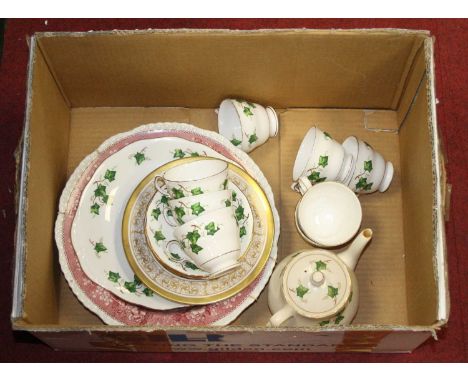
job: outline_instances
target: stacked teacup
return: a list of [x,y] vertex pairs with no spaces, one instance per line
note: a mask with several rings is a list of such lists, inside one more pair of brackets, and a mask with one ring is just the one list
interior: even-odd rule
[[238,259],[240,255],[240,242],[237,223],[231,203],[231,192],[227,189],[228,181],[228,164],[224,161],[216,159],[204,159],[181,164],[165,172],[163,176],[155,177],[155,184],[157,189],[168,197],[171,214],[176,223],[174,234],[176,240],[173,244],[180,246],[199,268],[207,272],[213,277],[217,277],[238,266]]
[[325,132],[316,127],[312,127],[305,136],[300,146],[293,169],[293,189],[299,192],[299,179],[305,177],[313,185],[326,181],[334,181],[344,184],[357,193],[371,193],[377,191],[383,192],[387,190],[394,174],[392,162],[385,162],[382,156],[367,143],[353,136],[347,138],[342,145]]

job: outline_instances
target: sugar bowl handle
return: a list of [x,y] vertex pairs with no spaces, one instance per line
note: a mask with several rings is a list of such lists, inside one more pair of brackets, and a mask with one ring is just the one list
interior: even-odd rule
[[307,192],[308,189],[312,187],[312,185],[309,179],[305,176],[301,176],[298,180],[291,185],[292,190],[293,190],[303,195]]
[[167,188],[165,181],[163,177],[159,175],[157,175],[154,179],[154,185],[157,190],[162,194],[166,196],[170,197],[170,194],[164,188],[168,189]]
[[285,321],[294,315],[295,311],[294,308],[287,304],[283,307],[283,308],[274,314],[270,319],[267,325],[267,326],[272,327],[278,327]]

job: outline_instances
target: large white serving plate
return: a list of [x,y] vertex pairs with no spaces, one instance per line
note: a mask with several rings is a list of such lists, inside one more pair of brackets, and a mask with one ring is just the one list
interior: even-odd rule
[[[257,166],[246,154],[232,146],[227,140],[215,133],[202,130],[190,125],[174,123],[161,123],[146,125],[129,132],[112,137],[105,142],[94,152],[84,159],[69,179],[60,200],[59,213],[56,224],[56,238],[62,270],[73,291],[86,307],[98,315],[108,324],[148,325],[222,325],[228,323],[253,302],[265,285],[272,271],[276,258],[279,221],[270,186]],[[206,306],[165,312],[152,310],[171,309],[181,305],[145,291],[145,286],[139,283],[127,263],[123,252],[120,227],[124,207],[133,189],[146,175],[159,166],[183,155],[193,155],[194,152],[224,159],[238,164],[255,178],[267,195],[274,216],[275,228],[273,247],[268,261],[262,274],[244,291],[226,300]]]

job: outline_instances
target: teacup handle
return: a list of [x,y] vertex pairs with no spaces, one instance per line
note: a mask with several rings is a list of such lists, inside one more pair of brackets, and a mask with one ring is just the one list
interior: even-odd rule
[[[161,193],[166,196],[170,197],[170,195],[167,191],[167,186],[163,177],[159,175],[157,175],[154,179],[154,184],[156,189]],[[166,190],[163,189],[163,187],[166,187]],[[161,186],[159,183],[160,181],[162,184]]]
[[309,179],[305,176],[301,176],[298,180],[291,185],[292,190],[293,190],[303,195],[308,191],[308,189],[312,187],[312,185]]
[[166,206],[165,207],[163,210],[164,218],[168,225],[172,226],[170,227],[175,227],[179,226],[173,215],[168,215],[168,213],[170,210],[171,209]]
[[170,251],[171,246],[173,245],[177,245],[179,248],[179,249],[183,250],[183,248],[179,241],[178,241],[174,239],[172,240],[170,240],[166,245],[166,250]]
[[267,326],[274,327],[278,327],[285,321],[294,315],[295,311],[293,307],[292,307],[288,304],[286,304],[283,308],[274,314],[270,319]]

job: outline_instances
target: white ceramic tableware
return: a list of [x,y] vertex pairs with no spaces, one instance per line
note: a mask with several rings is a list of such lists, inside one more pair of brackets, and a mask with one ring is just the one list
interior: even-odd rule
[[197,266],[211,274],[211,276],[217,276],[223,274],[239,265],[238,259],[240,254],[240,245],[239,230],[232,207],[226,207],[206,214],[187,223],[175,229],[174,234],[178,242],[183,248]]
[[349,188],[338,182],[326,182],[317,184],[312,186],[306,177],[301,177],[298,182],[298,188],[303,196],[296,207],[295,218],[298,230],[305,240],[316,246],[323,247],[334,247],[344,244],[353,238],[360,228],[362,217],[362,211],[360,203],[357,197]]
[[[261,171],[247,154],[237,149],[219,134],[181,123],[159,123],[145,125],[133,130],[110,137],[80,163],[68,180],[60,198],[59,209],[55,227],[55,237],[61,269],[72,291],[83,305],[107,324],[113,325],[150,326],[166,326],[189,325],[198,326],[227,325],[256,300],[268,281],[276,261],[279,230],[279,219],[270,186]],[[263,246],[266,258],[261,263],[260,271],[253,271],[241,280],[249,283],[245,288],[236,290],[236,294],[226,294],[227,300],[211,303],[208,310],[204,305],[181,310],[161,311],[171,307],[182,306],[153,293],[145,294],[144,289],[134,279],[134,273],[127,261],[123,249],[121,232],[122,214],[136,185],[153,170],[177,158],[197,155],[215,157],[239,164],[257,180],[271,208],[272,236],[268,246]],[[92,208],[96,187],[86,187],[102,179],[108,169],[117,170],[111,187],[106,186],[107,203],[100,199],[96,202],[100,208]],[[79,225],[75,226],[82,235],[84,252],[79,251],[72,243],[72,232],[75,221]],[[98,256],[85,249],[91,247],[90,241],[102,240],[107,249]],[[249,250],[243,258],[250,259],[249,254],[255,252]],[[114,273],[109,281],[109,271]],[[83,219],[78,218],[80,211]],[[97,216],[93,211],[100,212]],[[87,218],[91,213],[92,219]],[[265,220],[261,214],[261,221]]]
[[346,152],[354,158],[355,166],[354,171],[348,185],[351,189],[357,193],[371,193],[377,191],[383,192],[387,190],[392,180],[394,172],[393,164],[388,161],[386,163],[381,154],[376,151],[366,142],[359,139],[354,136],[350,136],[342,144]]
[[279,127],[277,114],[273,108],[269,106],[265,107],[245,100],[237,99],[226,99],[222,101],[218,110],[218,127],[219,133],[231,141],[231,143],[240,148],[247,153],[266,142],[269,138],[277,135]]
[[350,324],[357,312],[359,303],[359,289],[354,270],[361,253],[371,239],[373,234],[371,229],[364,229],[346,250],[337,254],[331,251],[321,249],[305,250],[286,257],[275,269],[268,287],[268,305],[273,315],[268,322],[268,326],[309,327],[325,327]]
[[172,199],[176,199],[205,193],[218,191],[226,189],[227,183],[228,165],[225,161],[217,159],[212,160],[196,161],[182,164],[172,168],[164,173],[164,175],[155,177],[155,185],[158,190]]
[[[312,184],[320,183],[324,181],[336,181],[345,184],[347,184],[352,173],[353,163],[353,157],[345,152],[342,146],[327,133],[316,127],[312,127],[303,138],[296,157],[293,169],[293,179],[295,182],[302,176],[306,176]],[[296,184],[294,182],[293,190]]]
[[179,224],[183,224],[212,211],[215,210],[226,207],[231,206],[232,202],[231,200],[232,196],[232,192],[227,189],[220,191],[212,192],[176,199],[169,200],[168,202],[173,218]]

